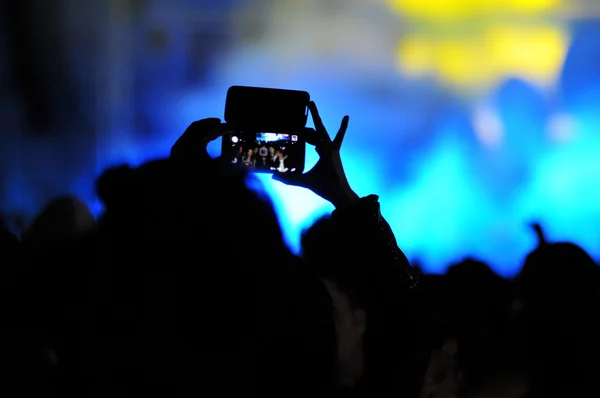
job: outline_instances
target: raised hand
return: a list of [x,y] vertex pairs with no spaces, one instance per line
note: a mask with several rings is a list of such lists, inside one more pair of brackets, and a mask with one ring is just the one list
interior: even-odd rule
[[171,148],[170,158],[179,161],[190,161],[194,162],[210,160],[211,158],[206,149],[210,142],[223,135],[225,131],[224,126],[219,118],[208,118],[193,122]]
[[316,165],[309,171],[301,175],[289,174],[274,174],[272,178],[288,185],[303,187],[309,189],[338,207],[348,204],[358,199],[358,195],[351,189],[344,171],[340,155],[340,151],[350,118],[346,115],[342,120],[340,128],[332,141],[322,121],[315,103],[310,101],[309,108],[315,126],[315,130],[307,133],[306,141],[315,146],[320,158]]
[[544,231],[540,224],[537,222],[533,222],[529,225],[534,232],[536,234],[538,246],[542,246],[546,244],[547,244],[547,239]]

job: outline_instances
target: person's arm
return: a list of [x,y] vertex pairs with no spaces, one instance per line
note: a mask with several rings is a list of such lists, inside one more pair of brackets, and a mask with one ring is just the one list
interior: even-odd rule
[[315,145],[320,157],[316,165],[307,173],[300,175],[275,175],[274,178],[287,184],[305,187],[333,204],[337,208],[330,217],[320,221],[303,236],[303,254],[306,260],[318,268],[323,276],[346,286],[366,309],[367,319],[366,351],[367,355],[367,381],[369,393],[382,393],[386,396],[417,397],[429,358],[429,350],[426,341],[429,330],[429,315],[414,274],[405,255],[398,246],[390,227],[381,214],[377,195],[372,195],[360,199],[352,189],[345,174],[340,155],[340,150],[350,118],[344,117],[335,138],[331,140],[322,122],[315,104],[311,102],[309,106],[315,127],[314,134],[307,134],[307,142]]
[[[336,202],[336,209],[332,214],[332,220],[336,225],[335,229],[344,235],[346,240],[356,244],[352,250],[361,258],[371,256],[376,257],[378,262],[377,268],[386,268],[400,278],[397,283],[401,282],[400,288],[413,289],[417,287],[418,282],[405,255],[398,246],[394,235],[388,223],[382,216],[377,195],[371,195],[360,199],[354,194],[343,198]],[[359,253],[363,247],[366,253]]]
[[367,387],[370,392],[387,392],[400,396],[417,396],[426,370],[431,350],[430,339],[431,327],[428,305],[422,294],[419,282],[405,255],[398,246],[393,232],[381,213],[377,195],[342,202],[330,216],[320,222],[325,226],[316,231],[311,238],[303,241],[303,250],[309,263],[315,264],[327,278],[341,281],[359,296],[367,311]]
[[397,275],[402,277],[404,287],[413,288],[416,284],[416,280],[405,256],[398,247],[394,236],[388,224],[382,217],[377,196],[371,195],[364,198],[359,198],[350,185],[345,174],[340,155],[340,151],[346,132],[349,120],[348,116],[344,117],[340,127],[332,141],[321,119],[316,105],[311,101],[309,108],[315,127],[313,133],[306,132],[307,141],[315,146],[320,158],[316,165],[308,172],[300,175],[292,174],[275,174],[273,178],[287,184],[304,187],[332,203],[336,207],[336,211],[332,214],[333,233],[340,238],[338,242],[348,242],[347,250],[354,255],[347,260],[358,259],[370,264],[376,258],[379,265],[394,271]]

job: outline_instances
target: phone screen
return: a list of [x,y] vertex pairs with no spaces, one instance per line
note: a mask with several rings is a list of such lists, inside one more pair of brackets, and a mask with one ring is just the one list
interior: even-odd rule
[[252,132],[239,132],[237,133],[228,133],[223,138],[223,152],[232,153],[231,163],[237,166],[242,167],[251,172],[272,173],[302,173],[304,169],[305,155],[305,143],[300,134],[292,133]]

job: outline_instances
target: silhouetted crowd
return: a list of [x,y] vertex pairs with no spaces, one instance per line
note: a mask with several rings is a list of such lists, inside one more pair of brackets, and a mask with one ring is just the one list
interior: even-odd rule
[[[337,209],[311,226],[302,236],[302,256],[295,256],[287,249],[269,196],[249,187],[252,176],[220,158],[211,159],[205,151],[220,122],[214,118],[193,123],[173,146],[170,157],[134,168],[126,166],[106,170],[96,181],[96,190],[105,210],[96,220],[83,202],[69,196],[58,198],[49,203],[19,238],[3,222],[0,230],[2,330],[2,385],[4,397],[126,397],[263,396],[468,397],[599,397],[598,379],[600,367],[598,321],[599,268],[586,252],[574,244],[547,242],[540,226],[534,226],[540,244],[526,257],[521,271],[514,281],[500,278],[484,263],[470,259],[451,266],[444,276],[427,275],[410,266],[381,213],[377,195],[358,198],[345,176],[339,154],[348,123],[347,116],[334,139],[330,139],[312,102],[316,146],[320,159],[312,170],[300,176],[278,174],[275,178],[287,184],[301,186],[330,201]],[[241,213],[254,220],[250,233],[238,234]],[[256,254],[269,241],[270,262]]]

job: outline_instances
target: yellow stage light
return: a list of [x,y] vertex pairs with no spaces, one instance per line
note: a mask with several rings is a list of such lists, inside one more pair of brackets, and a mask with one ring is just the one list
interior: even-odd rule
[[500,2],[492,0],[387,0],[392,8],[413,23],[408,25],[413,29],[400,39],[397,50],[397,65],[402,72],[410,76],[433,75],[448,84],[465,88],[483,87],[493,85],[507,77],[520,77],[539,84],[548,84],[553,82],[562,67],[569,44],[567,27],[545,20],[546,16],[560,12],[564,5],[562,0],[504,0]]
[[504,15],[521,16],[538,16],[542,14],[547,14],[554,13],[563,9],[565,5],[565,0],[504,0],[500,1],[496,0],[387,0],[387,2],[392,9],[407,18],[424,19],[432,21],[460,19],[475,18]]

